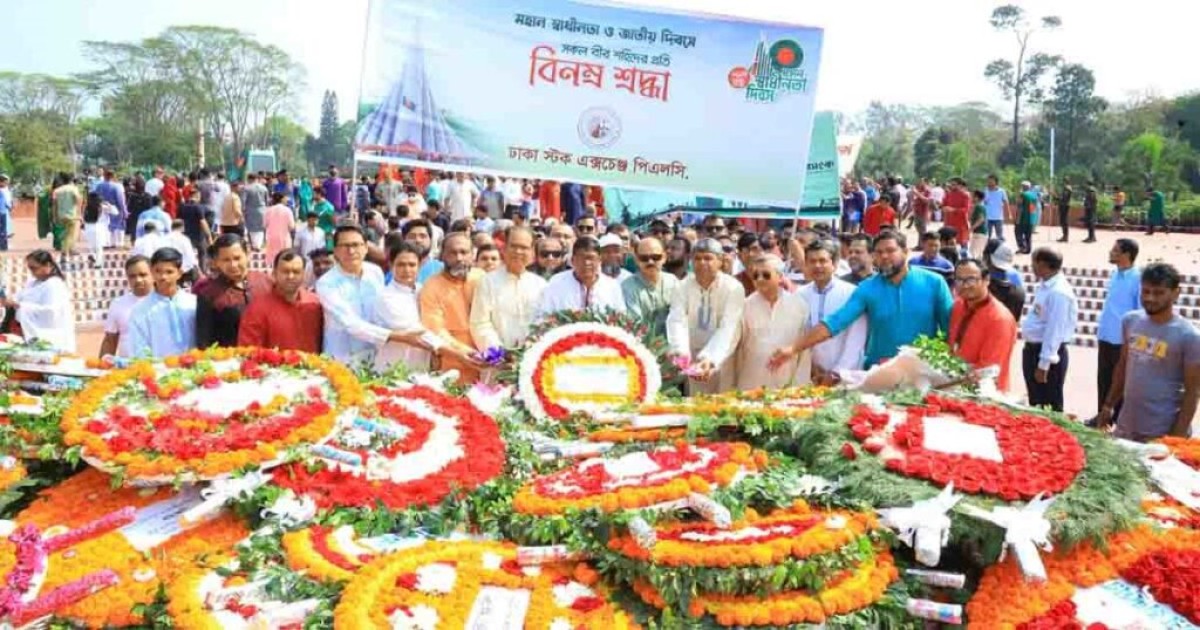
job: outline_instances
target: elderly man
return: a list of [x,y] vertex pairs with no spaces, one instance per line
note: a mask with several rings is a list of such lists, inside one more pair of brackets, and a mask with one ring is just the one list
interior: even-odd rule
[[691,393],[716,393],[732,389],[734,384],[733,371],[725,363],[732,357],[738,341],[745,302],[745,295],[741,284],[730,275],[722,273],[723,251],[719,242],[711,237],[697,241],[693,256],[693,272],[674,292],[666,325],[670,352],[690,362]]
[[615,279],[601,273],[601,258],[599,244],[596,239],[584,236],[575,241],[572,252],[572,268],[557,274],[550,279],[544,291],[537,317],[541,318],[561,310],[604,310],[609,309],[621,312],[626,311],[621,286]]
[[780,286],[782,260],[773,255],[761,255],[748,262],[747,272],[755,283],[757,289],[746,299],[741,326],[741,339],[737,353],[737,389],[744,390],[766,387],[777,388],[808,384],[811,380],[811,352],[803,352],[791,363],[778,370],[768,370],[767,365],[772,354],[777,348],[793,344],[808,331],[808,303],[798,294],[782,290]]
[[665,334],[666,318],[669,310],[671,297],[681,281],[673,275],[663,271],[666,255],[664,245],[658,238],[651,236],[642,238],[636,246],[635,259],[639,268],[638,273],[627,278],[622,283],[622,290],[627,308],[631,314],[651,322],[653,332],[657,334]]
[[[470,321],[471,308],[476,289],[484,274],[472,266],[472,250],[469,236],[459,233],[452,233],[446,237],[442,247],[441,258],[444,268],[425,283],[419,294],[421,321],[425,328],[464,355],[474,352]],[[465,360],[456,353],[442,357],[440,369],[446,371],[453,369],[459,371],[461,384],[471,384],[479,379],[479,365]]]
[[[737,256],[743,270],[735,276],[743,286],[746,297],[756,290],[757,283],[753,278],[750,270],[752,263],[764,254],[764,250],[761,244],[761,240],[756,234],[747,232],[739,237],[737,243]],[[793,283],[780,273],[780,284],[783,289],[790,292],[795,288]],[[781,270],[783,264],[780,260]]]
[[529,270],[547,281],[558,272],[570,267],[566,264],[567,248],[562,240],[554,237],[546,237],[536,242],[536,261]]
[[515,348],[523,342],[528,333],[547,283],[544,279],[527,269],[533,252],[534,240],[532,231],[524,227],[513,227],[508,230],[503,249],[503,267],[487,274],[476,289],[471,309],[471,335],[476,347],[483,349],[495,347]]
[[554,224],[550,229],[549,236],[560,240],[567,252],[572,252],[576,237],[576,233],[574,229],[571,225],[563,223]]
[[601,252],[601,269],[604,274],[622,282],[633,275],[622,267],[625,259],[625,243],[620,236],[614,233],[607,233],[599,241]]
[[[798,293],[809,305],[807,328],[816,327],[827,315],[837,311],[848,302],[856,286],[835,276],[840,250],[837,242],[829,240],[818,240],[808,245],[805,251],[805,275],[811,282],[801,287]],[[856,322],[836,336],[812,347],[813,379],[822,384],[831,384],[840,370],[856,370],[861,368],[867,336],[867,323],[865,317],[860,317]]]

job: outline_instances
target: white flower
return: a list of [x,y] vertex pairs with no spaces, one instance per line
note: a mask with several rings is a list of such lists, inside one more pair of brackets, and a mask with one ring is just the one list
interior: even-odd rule
[[439,619],[437,611],[430,607],[423,605],[397,608],[389,618],[392,630],[436,630]]
[[360,428],[351,428],[341,433],[338,439],[344,446],[351,448],[365,448],[371,445],[373,436],[370,432]]
[[456,567],[441,563],[434,563],[420,567],[416,572],[417,578],[417,589],[426,593],[448,594],[453,591],[457,575]]

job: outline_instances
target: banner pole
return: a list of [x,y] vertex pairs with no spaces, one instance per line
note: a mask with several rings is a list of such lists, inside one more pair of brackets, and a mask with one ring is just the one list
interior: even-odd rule
[[355,120],[356,124],[355,135],[350,144],[351,159],[352,163],[350,188],[351,196],[351,219],[357,221],[357,195],[355,191],[357,184],[357,169],[358,163],[355,143],[357,138],[358,126],[360,116],[359,105],[362,101],[363,85],[365,77],[365,67],[368,44],[368,38],[371,19],[375,6],[375,0],[369,0],[366,19],[364,21],[363,42],[360,54],[360,80],[357,94],[354,102]]

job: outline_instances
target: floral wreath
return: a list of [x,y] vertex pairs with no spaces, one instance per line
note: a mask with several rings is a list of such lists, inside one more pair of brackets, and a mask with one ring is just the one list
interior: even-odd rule
[[[1077,618],[1078,608],[1073,599],[1079,590],[1099,587],[1153,617],[1168,617],[1162,627],[1175,627],[1170,621],[1178,622],[1177,614],[1196,624],[1200,623],[1200,610],[1194,597],[1195,581],[1200,570],[1200,532],[1182,529],[1156,531],[1147,525],[1112,535],[1101,548],[1089,542],[1042,557],[1048,580],[1038,583],[1027,582],[1014,557],[986,569],[975,593],[965,609],[970,628],[1020,627],[1033,628],[1056,628],[1083,627]],[[1148,589],[1153,599],[1174,611],[1143,607],[1137,587]],[[1111,582],[1119,577],[1135,585]]]
[[321,458],[319,468],[297,465],[276,469],[273,478],[275,484],[312,498],[319,508],[346,507],[373,508],[381,505],[393,510],[435,505],[456,492],[470,491],[500,475],[505,467],[505,446],[495,419],[479,411],[468,399],[454,397],[423,386],[399,388],[374,387],[375,402],[347,427],[343,427],[328,443],[313,449],[312,454]]
[[750,509],[744,518],[725,529],[707,522],[674,523],[662,524],[655,528],[653,540],[639,539],[640,534],[622,534],[612,537],[598,555],[604,558],[605,572],[618,582],[643,585],[652,588],[658,599],[669,604],[681,612],[687,612],[695,593],[732,595],[749,594],[768,595],[791,591],[821,592],[876,554],[877,521],[871,513],[844,511],[813,511],[802,501],[792,506],[760,517]]
[[[694,618],[711,617],[718,625],[727,627],[764,626],[786,627],[797,624],[836,621],[839,616],[850,614],[869,607],[883,599],[889,587],[899,576],[890,553],[884,550],[851,570],[844,573],[824,589],[815,593],[805,589],[785,591],[767,595],[753,593],[744,595],[699,593],[688,603],[687,614]],[[653,586],[642,580],[633,583],[633,590],[642,601],[656,608],[665,609],[669,605]]]
[[[603,411],[632,403],[643,403],[654,399],[662,385],[662,374],[656,356],[635,336],[619,326],[590,322],[576,322],[548,330],[524,349],[518,365],[518,391],[527,410],[537,419],[564,420],[574,413]],[[588,392],[573,392],[560,387],[558,369],[575,365],[584,370],[571,381],[576,385],[597,370],[611,370],[602,380],[612,383],[617,373],[624,372],[624,386],[604,393]]]
[[359,537],[351,525],[336,527],[315,526],[287,533],[282,536],[282,545],[288,566],[294,571],[304,573],[319,581],[332,583],[349,581],[360,569],[380,555],[379,548]]
[[[224,514],[171,536],[147,552],[137,550],[122,531],[113,531],[76,543],[69,549],[49,554],[44,587],[52,589],[72,583],[84,576],[107,570],[116,574],[118,581],[113,585],[82,600],[57,609],[55,614],[88,627],[132,626],[144,622],[139,606],[153,603],[160,585],[168,584],[202,558],[227,551],[250,533],[244,524],[231,514]],[[176,495],[170,488],[112,488],[109,476],[90,468],[43,492],[35,502],[17,516],[17,523],[39,527],[47,537],[79,529],[106,515],[128,509],[153,511],[153,506]]]
[[22,461],[10,456],[0,456],[0,492],[6,491],[26,479],[28,475],[28,471]]
[[246,576],[237,571],[238,563],[220,554],[187,569],[167,586],[167,609],[175,628],[182,630],[249,630],[261,628],[279,628],[283,630],[302,630],[315,601],[287,603],[267,598],[261,583],[250,583]]
[[1158,440],[1158,443],[1166,445],[1173,455],[1181,461],[1196,470],[1200,470],[1200,439],[1185,438],[1169,436]]
[[[1005,422],[1004,418],[1017,417],[1017,427],[1037,427],[1042,433],[1026,439],[1050,443],[1067,434],[1061,449],[1074,454],[1060,466],[1062,471],[1048,470],[1044,463],[1031,464],[1028,470],[1008,470],[1003,466],[958,454],[945,460],[945,469],[937,470],[929,456],[900,465],[900,451],[891,445],[895,435],[886,433],[888,424],[910,427],[902,436],[913,446],[923,446],[923,438],[912,432],[916,425],[903,405],[914,400],[908,395],[894,397],[888,418],[858,404],[859,396],[830,397],[808,422],[798,423],[791,443],[800,463],[830,479],[840,479],[838,495],[848,501],[877,508],[906,507],[939,494],[939,487],[954,480],[955,490],[965,492],[960,503],[990,511],[998,504],[1045,490],[1057,496],[1045,515],[1052,527],[1051,538],[1057,546],[1068,547],[1088,539],[1100,539],[1112,533],[1133,527],[1144,518],[1139,503],[1146,490],[1146,474],[1139,462],[1106,436],[1072,421],[1052,415],[1035,416],[1024,411],[1011,412],[1005,407],[932,394],[916,400],[921,420],[927,420],[930,408],[992,418],[991,422]],[[986,562],[993,562],[1004,543],[1004,529],[987,527],[955,510],[950,515],[955,524],[950,531],[952,543],[972,539],[979,545]],[[1002,458],[1007,458],[1013,444],[1011,436],[996,440]],[[1035,470],[1030,482],[1001,483]],[[996,494],[984,494],[984,485],[995,486]],[[1031,444],[1029,449],[1043,451],[1050,446]],[[1102,514],[1096,514],[1096,505],[1106,506]],[[1082,452],[1082,469],[1075,471],[1080,462],[1078,447]],[[875,438],[886,438],[882,447]],[[1071,478],[1065,487],[1061,480]]]
[[212,479],[246,467],[278,463],[285,449],[319,442],[332,431],[342,410],[358,404],[363,394],[355,375],[338,363],[307,353],[250,348],[213,348],[168,358],[160,365],[142,362],[97,378],[74,399],[61,420],[66,445],[83,445],[85,459],[94,465],[141,483],[168,483],[181,479]]
[[714,486],[727,487],[743,474],[756,471],[766,465],[766,453],[754,451],[749,445],[741,443],[679,444],[663,446],[647,451],[637,451],[617,457],[602,457],[586,459],[558,472],[537,477],[518,490],[513,502],[513,510],[519,514],[541,517],[565,515],[568,510],[597,508],[609,513],[624,509],[638,509],[685,498],[692,492],[709,493]]
[[432,541],[408,553],[383,556],[362,569],[346,587],[334,614],[334,626],[348,628],[466,628],[475,610],[488,607],[477,602],[499,588],[528,592],[528,604],[523,627],[533,630],[588,628],[609,628],[623,630],[631,628],[629,619],[612,605],[596,585],[596,574],[585,567],[574,568],[565,565],[519,566],[515,547],[510,544],[490,542],[454,542]]
[[[939,486],[950,484],[962,492],[995,496],[1005,501],[1028,500],[1040,494],[1057,494],[1069,487],[1086,463],[1085,451],[1073,435],[1045,418],[1031,415],[1014,415],[999,407],[931,395],[926,399],[927,405],[906,407],[904,421],[896,422],[888,411],[876,411],[865,405],[859,407],[849,422],[851,432],[867,453],[883,458],[887,469],[901,475],[923,479]],[[994,432],[998,460],[976,456],[969,452],[949,453],[928,447],[925,428],[926,422],[944,412],[960,417],[965,425],[989,429]],[[848,443],[843,448],[845,456],[852,459],[858,456],[858,450]]]

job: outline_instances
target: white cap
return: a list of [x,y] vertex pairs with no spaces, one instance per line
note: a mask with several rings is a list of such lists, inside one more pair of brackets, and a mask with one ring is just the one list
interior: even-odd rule
[[624,247],[624,242],[618,235],[611,233],[602,236],[599,240],[599,247],[602,249],[606,247],[613,246]]

